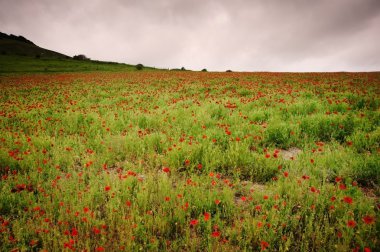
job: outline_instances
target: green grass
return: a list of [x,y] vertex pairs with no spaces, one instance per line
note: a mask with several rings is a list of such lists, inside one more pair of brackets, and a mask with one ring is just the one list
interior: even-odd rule
[[[136,67],[133,65],[118,63],[107,62],[86,60],[77,60],[62,58],[43,58],[38,58],[26,56],[4,55],[0,55],[0,74],[4,74],[37,73],[62,72],[83,72],[106,71],[135,71]],[[149,70],[154,70],[154,68],[148,67],[144,67],[144,69]]]
[[[223,73],[148,71],[116,71],[111,65],[109,70],[77,73],[21,74],[0,77],[0,250],[41,251],[72,250],[105,251],[233,251],[348,251],[358,248],[361,252],[366,248],[375,251],[380,247],[379,239],[380,119],[380,73]],[[284,154],[298,149],[298,154],[291,158]],[[63,61],[62,67],[68,69],[71,63]]]

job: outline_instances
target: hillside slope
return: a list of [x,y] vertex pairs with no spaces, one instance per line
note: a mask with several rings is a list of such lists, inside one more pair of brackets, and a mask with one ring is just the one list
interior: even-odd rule
[[[37,46],[31,41],[22,36],[9,35],[0,32],[0,74],[25,73],[29,73],[34,72],[38,73],[45,72],[71,72],[94,71],[133,71],[137,70],[135,65],[121,63],[92,60],[79,60],[63,54]],[[143,67],[144,70],[153,70],[156,68],[148,67]]]
[[39,58],[39,57],[50,58],[70,58],[70,57],[60,53],[50,50],[42,48],[36,45],[22,36],[9,35],[0,32],[0,53],[3,55],[29,56]]

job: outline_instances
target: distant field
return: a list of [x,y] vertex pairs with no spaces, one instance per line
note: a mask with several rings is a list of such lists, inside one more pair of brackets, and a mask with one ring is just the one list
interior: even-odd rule
[[[379,251],[380,223],[379,219],[380,137],[380,73],[225,73],[145,71],[108,72],[2,75],[0,82],[0,251],[203,251]],[[18,70],[23,72],[66,71],[123,71],[135,68],[131,66],[99,64],[78,65],[72,60],[51,60],[48,66],[36,63],[39,59],[24,60],[20,63],[1,56],[1,73]]]

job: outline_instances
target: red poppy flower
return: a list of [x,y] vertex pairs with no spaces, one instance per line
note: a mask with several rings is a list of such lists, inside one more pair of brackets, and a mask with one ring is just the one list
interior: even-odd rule
[[356,222],[354,220],[350,220],[347,222],[347,226],[351,228],[354,228],[356,226]]
[[197,219],[193,219],[190,221],[190,225],[193,226],[197,225],[199,221]]
[[362,219],[365,223],[365,224],[369,225],[370,224],[374,224],[375,222],[375,217],[374,217],[367,215],[362,218]]
[[76,228],[72,228],[71,233],[72,236],[77,236],[78,234],[78,230]]
[[352,198],[348,196],[345,196],[343,199],[343,201],[347,203],[348,204],[352,204],[353,202]]
[[266,250],[267,248],[268,246],[269,248],[269,243],[268,243],[265,241],[261,241],[261,250]]
[[216,238],[220,236],[220,232],[219,231],[216,231],[212,232],[211,236],[212,234],[212,237]]
[[162,170],[163,172],[168,173],[170,172],[170,168],[166,167],[163,167]]
[[101,230],[96,227],[94,227],[93,230],[94,234],[100,234],[101,232]]
[[207,221],[210,219],[211,215],[210,213],[206,212],[202,215],[204,215],[204,220]]
[[104,190],[106,191],[110,191],[111,190],[111,186],[105,186]]
[[339,189],[342,190],[346,190],[346,185],[342,183],[339,185]]

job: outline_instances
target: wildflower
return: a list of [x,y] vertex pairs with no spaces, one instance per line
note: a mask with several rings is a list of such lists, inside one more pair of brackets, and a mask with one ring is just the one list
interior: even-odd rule
[[190,203],[186,202],[185,203],[182,207],[183,210],[186,211],[187,211],[188,207],[189,209],[189,204]]
[[339,185],[339,189],[342,190],[346,190],[346,185],[342,183]]
[[353,202],[352,198],[348,196],[345,196],[343,199],[343,201],[347,203],[348,204],[352,204]]
[[190,225],[193,226],[197,225],[199,221],[197,219],[193,219],[190,221]]
[[210,213],[206,212],[202,215],[204,215],[204,220],[207,221],[209,220],[211,216]]
[[198,164],[197,167],[199,170],[202,169],[203,165],[202,167],[202,164]]
[[268,243],[265,241],[261,241],[261,250],[266,250],[267,248],[268,246],[269,248],[269,243]]
[[289,173],[286,171],[283,173],[284,177],[288,177]]
[[170,168],[166,167],[163,167],[162,170],[163,172],[168,173],[170,172]]
[[220,232],[219,231],[216,231],[212,232],[211,236],[215,238],[219,237],[220,236]]
[[350,228],[354,228],[356,226],[356,222],[354,220],[350,220],[347,222],[347,226]]
[[111,190],[111,186],[107,185],[108,186],[105,186],[104,190],[106,191],[110,191]]
[[38,241],[34,240],[31,240],[29,244],[30,246],[34,246],[37,245]]
[[78,230],[76,228],[72,228],[71,233],[72,236],[77,236],[78,234]]
[[302,179],[307,180],[311,178],[307,175],[303,175],[302,178]]
[[94,234],[100,234],[101,232],[101,230],[96,227],[95,227],[92,229]]
[[375,217],[374,217],[367,215],[362,218],[362,219],[365,223],[365,224],[369,225],[375,223]]
[[214,201],[216,205],[219,205],[221,201],[217,199]]

